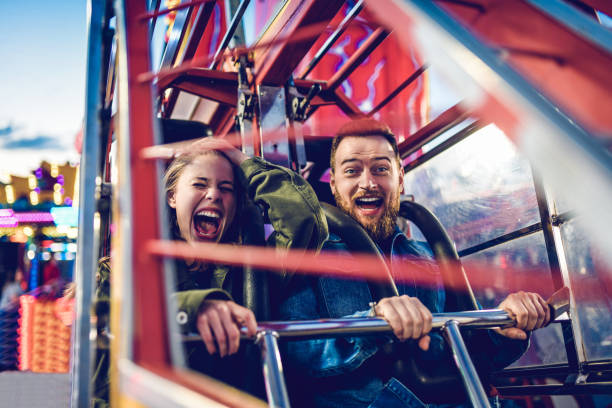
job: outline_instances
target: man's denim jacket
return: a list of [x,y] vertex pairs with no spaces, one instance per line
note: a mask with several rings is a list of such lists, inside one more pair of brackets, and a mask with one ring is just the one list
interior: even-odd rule
[[[293,406],[340,407],[420,407],[424,406],[411,392],[398,381],[383,372],[375,362],[379,347],[394,340],[388,337],[351,337],[284,342],[282,356]],[[349,280],[332,277],[296,276],[290,282],[285,299],[279,306],[280,320],[294,320],[367,316],[369,309],[369,302],[373,301],[367,282],[359,279]],[[391,247],[391,270],[400,294],[415,296],[433,313],[442,312],[445,298],[438,269],[432,259],[431,251],[426,243],[408,239],[400,230],[396,228]],[[472,346],[472,358],[478,368],[499,369],[516,360],[527,348],[527,341],[514,341],[491,332],[483,343],[481,335],[477,347]],[[432,333],[430,347],[424,358],[433,362],[449,359],[442,336]],[[322,249],[335,251],[350,256],[346,246],[337,235],[332,234]],[[407,262],[414,262],[416,257],[421,267],[411,270],[411,276],[397,276],[392,266]],[[437,282],[429,287],[417,286],[416,282],[432,282]],[[417,274],[429,274],[424,277]]]

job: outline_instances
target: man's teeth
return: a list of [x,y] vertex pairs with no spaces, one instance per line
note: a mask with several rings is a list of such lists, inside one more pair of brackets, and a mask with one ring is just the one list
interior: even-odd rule
[[364,202],[375,202],[381,199],[377,197],[363,197],[365,198],[360,198],[357,200]]

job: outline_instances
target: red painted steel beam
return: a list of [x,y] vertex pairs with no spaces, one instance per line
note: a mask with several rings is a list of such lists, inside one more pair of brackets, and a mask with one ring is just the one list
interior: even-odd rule
[[[346,279],[362,279],[387,281],[388,277],[382,270],[380,257],[370,255],[353,253],[350,257],[331,251],[318,252],[295,249],[280,252],[273,248],[250,246],[242,246],[238,249],[235,245],[227,244],[203,243],[189,244],[179,241],[163,241],[155,240],[147,243],[147,249],[153,256],[188,259],[196,259],[204,262],[238,266],[249,265],[258,269],[282,272],[288,270],[296,273],[315,276],[333,276]],[[544,273],[536,273],[547,269],[511,267],[500,268],[492,271],[490,263],[480,261],[464,262],[469,275],[470,286],[477,289],[491,287],[491,272],[505,276],[516,282],[529,282],[534,289],[550,286],[550,276]],[[425,285],[437,284],[439,276],[431,273],[431,263],[426,260],[415,259],[394,267],[394,275],[405,279],[397,279],[398,283],[405,281]],[[447,287],[464,288],[463,283],[450,281]]]
[[197,392],[227,407],[254,408],[266,408],[269,406],[265,402],[235,388],[213,378],[198,373],[194,371],[177,368],[169,371],[166,367],[147,364],[142,364],[144,368],[173,382],[181,385]]
[[[201,10],[196,13],[194,22],[190,32],[187,45],[186,45],[184,53],[182,57],[182,61],[186,61],[192,59],[196,51],[202,36],[211,17],[216,3],[208,1],[201,5]],[[172,112],[179,96],[179,91],[175,90],[172,90],[165,105],[165,112]],[[162,90],[158,89],[158,90],[161,95]]]
[[[476,15],[473,10],[451,2],[436,1],[439,6],[466,27],[484,43],[502,52],[508,62],[545,96],[588,130],[595,133],[612,135],[612,119],[608,102],[612,93],[612,76],[609,71],[612,64],[612,55],[589,41],[533,6],[523,1],[483,0],[473,0],[472,2],[481,5],[485,11]],[[597,8],[608,2],[585,2]]]
[[328,24],[344,4],[344,0],[305,0],[303,1],[289,1],[284,8],[261,38],[260,43],[271,43],[266,48],[256,50],[255,55],[254,71],[256,75],[256,84],[283,85],[287,82],[294,70],[313,45],[317,39],[318,35],[309,36],[298,41],[289,41],[275,42],[277,38],[290,38],[306,27],[313,25]]
[[397,87],[375,107],[366,115],[371,116],[377,112],[385,106],[397,96],[404,89],[420,76],[426,70],[426,66],[424,65],[419,68],[411,75],[405,80]]
[[336,89],[371,53],[389,34],[390,32],[379,26],[349,59],[328,81],[328,88],[332,90]]
[[213,131],[213,134],[220,137],[224,137],[226,135],[231,132],[235,125],[235,117],[236,111],[235,107],[220,105],[216,110],[211,119],[209,125]]
[[[160,262],[151,257],[143,256],[146,252],[144,246],[146,242],[160,236],[159,224],[151,221],[158,219],[158,194],[155,163],[141,160],[138,154],[133,153],[129,159],[131,190],[132,196],[129,202],[133,216],[131,232],[132,260],[131,270],[122,270],[123,274],[132,274],[133,290],[133,349],[135,362],[147,362],[153,364],[169,364],[168,327],[166,323],[167,309],[161,266]],[[126,1],[125,5],[126,25],[125,40],[127,44],[127,78],[122,79],[129,84],[128,105],[129,103],[129,134],[121,135],[130,145],[130,152],[138,152],[145,147],[153,145],[153,95],[151,83],[136,80],[140,74],[149,70],[149,42],[148,21],[140,21],[139,16],[146,13],[146,1]]]
[[334,91],[335,100],[338,107],[346,114],[351,118],[355,118],[360,117],[365,115],[354,102],[350,99],[342,92],[340,88],[336,88]]
[[142,21],[147,21],[150,19],[152,19],[186,8],[199,5],[203,3],[213,3],[217,0],[195,0],[183,3],[182,3],[174,7],[172,7],[162,10],[156,9],[156,11],[149,13],[145,13],[138,17]]
[[236,72],[225,72],[203,68],[191,68],[187,72],[174,74],[165,77],[159,81],[158,86],[160,92],[169,87],[180,89],[189,93],[224,104],[231,105],[235,107],[237,103],[237,98],[238,76]]
[[402,142],[398,146],[401,157],[404,158],[420,148],[424,144],[433,139],[443,131],[454,125],[467,117],[467,114],[464,109],[458,104],[445,111],[418,131],[408,137]]

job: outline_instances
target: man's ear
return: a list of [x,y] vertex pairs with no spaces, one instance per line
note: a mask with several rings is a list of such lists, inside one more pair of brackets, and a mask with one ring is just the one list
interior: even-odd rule
[[334,172],[332,171],[330,171],[330,187],[332,192],[336,191],[335,190],[335,183]]
[[400,194],[404,194],[404,175],[405,175],[403,167],[400,164],[399,173],[400,190]]
[[167,201],[168,205],[172,208],[176,208],[176,202],[175,195],[174,191],[169,191],[167,194]]

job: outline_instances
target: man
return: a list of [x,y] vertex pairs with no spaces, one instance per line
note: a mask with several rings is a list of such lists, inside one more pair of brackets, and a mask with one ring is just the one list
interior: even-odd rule
[[[340,129],[332,144],[330,185],[338,207],[355,219],[368,233],[381,250],[391,267],[391,272],[398,281],[399,296],[383,298],[369,310],[369,305],[373,299],[366,281],[358,279],[349,280],[332,277],[294,277],[287,299],[280,306],[280,317],[286,319],[304,319],[375,315],[388,321],[395,336],[391,339],[369,337],[328,339],[289,342],[286,347],[288,379],[293,406],[342,407],[418,407],[423,405],[404,385],[390,375],[388,365],[382,364],[383,355],[382,348],[390,341],[416,340],[419,350],[402,345],[404,352],[421,353],[423,359],[433,365],[448,361],[448,354],[439,334],[429,336],[433,312],[441,312],[444,302],[444,292],[439,284],[417,286],[414,282],[426,281],[415,276],[397,276],[402,266],[418,257],[431,260],[431,252],[425,244],[408,239],[396,226],[404,175],[394,135],[386,125],[370,118],[351,121]],[[484,370],[500,369],[518,358],[527,348],[528,332],[548,324],[550,317],[546,302],[538,294],[519,292],[510,295],[498,306],[517,318],[517,327],[487,332],[468,343],[476,366]],[[331,235],[323,249],[347,252],[346,244],[339,237]],[[434,265],[415,269],[414,274],[426,274],[427,280],[441,280]]]

